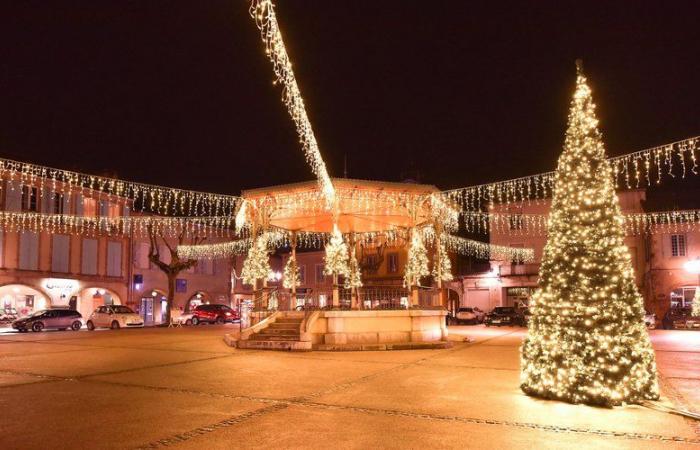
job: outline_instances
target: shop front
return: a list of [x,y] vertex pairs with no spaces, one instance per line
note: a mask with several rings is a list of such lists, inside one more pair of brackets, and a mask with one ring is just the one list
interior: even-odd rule
[[9,284],[0,287],[0,322],[4,323],[8,323],[17,318],[27,316],[38,310],[45,309],[51,306],[51,300],[49,296],[41,290],[22,284]]
[[139,304],[139,313],[144,320],[144,324],[147,326],[165,322],[167,311],[167,297],[164,291],[154,289],[141,297]]

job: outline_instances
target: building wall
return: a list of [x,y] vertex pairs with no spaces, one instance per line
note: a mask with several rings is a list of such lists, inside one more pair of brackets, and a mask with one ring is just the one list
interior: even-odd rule
[[[52,258],[57,250],[53,248],[54,237],[61,234],[48,231],[37,231],[36,252],[27,252],[38,264],[33,268],[20,268],[20,260],[22,233],[17,231],[4,231],[0,237],[0,309],[14,309],[21,315],[30,313],[35,310],[53,306],[73,306],[86,316],[97,306],[110,302],[122,304],[128,303],[128,283],[129,239],[122,237],[109,237],[96,231],[95,236],[68,235],[67,265],[60,272],[52,267]],[[2,210],[13,212],[62,213],[68,215],[81,215],[83,198],[99,196],[89,191],[66,193],[61,201],[61,211],[54,211],[53,194],[62,193],[63,187],[60,183],[44,187],[41,179],[36,179],[24,186],[36,188],[36,196],[30,204],[24,200],[28,197],[22,195],[24,185],[18,181],[1,180],[2,190],[0,205]],[[97,240],[96,272],[90,274],[82,272],[82,244],[85,239]],[[107,275],[107,242],[118,242],[121,250],[121,269],[119,275],[111,276]],[[131,208],[130,200],[110,196],[109,203],[117,205],[111,213],[128,214]],[[96,207],[96,214],[107,209]]]
[[[519,235],[517,230],[501,231],[493,230],[490,235],[490,243],[499,245],[530,248],[534,248],[534,260],[523,264],[514,264],[510,261],[491,261],[491,272],[462,277],[464,293],[462,301],[464,305],[472,305],[476,299],[490,308],[497,306],[511,306],[527,297],[526,290],[532,291],[537,286],[539,267],[547,238],[545,234],[538,235],[524,231]],[[645,236],[627,235],[625,241],[631,256],[638,286],[642,293],[646,292],[648,265],[648,258],[645,252]],[[489,210],[493,213],[528,214],[548,215],[551,207],[551,200],[547,199],[519,205],[495,205]],[[636,213],[643,212],[642,203],[645,198],[645,190],[621,191],[618,196],[623,213]],[[483,300],[488,289],[488,303]],[[470,295],[470,291],[481,291],[474,295]]]
[[[671,305],[673,291],[685,288],[687,296],[692,295],[696,287],[700,284],[699,275],[688,272],[684,266],[687,262],[700,257],[700,231],[679,231],[674,233],[653,234],[648,237],[648,246],[650,254],[645,281],[645,299],[647,310],[657,313],[657,317],[662,317]],[[673,235],[680,235],[684,237],[686,244],[684,255],[673,256],[671,241]]]
[[[30,313],[34,310],[53,306],[74,307],[86,318],[96,307],[109,302],[128,305],[137,312],[142,312],[143,298],[153,297],[153,324],[159,323],[163,311],[160,299],[167,291],[167,278],[160,270],[150,267],[142,268],[135,251],[139,245],[149,241],[144,238],[133,239],[129,236],[110,236],[103,230],[98,230],[92,235],[69,235],[67,270],[58,272],[52,266],[52,259],[58,250],[53,248],[54,233],[47,231],[38,233],[38,244],[36,250],[37,267],[33,269],[20,269],[21,233],[16,231],[0,232],[0,309],[13,308],[21,315]],[[131,215],[132,204],[129,199],[110,196],[108,201],[99,199],[92,208],[88,199],[101,197],[99,193],[87,190],[65,193],[60,211],[54,211],[51,200],[56,192],[62,193],[64,188],[60,183],[56,183],[46,182],[51,188],[43,187],[41,179],[35,179],[32,187],[36,187],[37,196],[33,203],[36,207],[28,210],[22,196],[22,184],[17,181],[1,180],[0,209],[19,212],[57,213],[82,216],[95,215]],[[196,299],[203,302],[230,303],[231,262],[223,260],[213,262],[210,270],[200,267],[184,272],[178,277],[185,280],[186,289],[175,294],[175,307],[183,310],[187,308],[189,300]],[[89,256],[83,254],[84,242],[97,240],[96,273],[87,273],[83,266],[86,261],[93,261]],[[121,251],[118,275],[109,273],[108,250],[111,244],[117,244]],[[142,275],[142,283],[134,283],[135,274]]]

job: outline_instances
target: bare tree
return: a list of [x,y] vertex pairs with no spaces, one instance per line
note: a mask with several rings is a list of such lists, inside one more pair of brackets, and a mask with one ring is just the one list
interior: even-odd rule
[[[176,286],[176,279],[180,272],[187,270],[195,266],[199,260],[195,259],[181,259],[177,252],[177,246],[184,244],[186,239],[184,228],[177,237],[177,245],[173,246],[168,241],[163,235],[162,231],[155,230],[149,224],[148,231],[150,242],[149,256],[149,261],[166,274],[168,287],[167,290],[167,308],[165,322],[169,323],[171,319],[171,311],[174,301]],[[170,254],[170,262],[167,263],[162,260],[158,243],[159,238],[163,242]],[[193,236],[189,238],[189,245],[197,245],[202,243],[207,238]]]

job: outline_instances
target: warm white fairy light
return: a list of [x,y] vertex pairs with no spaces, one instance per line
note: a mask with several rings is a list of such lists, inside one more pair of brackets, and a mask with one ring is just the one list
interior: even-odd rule
[[270,254],[270,250],[268,246],[268,238],[270,237],[268,233],[261,233],[255,240],[252,246],[248,249],[248,253],[243,265],[241,274],[244,284],[255,285],[257,280],[265,280],[269,278],[272,271],[269,260]]
[[[634,189],[661,183],[664,176],[685,178],[689,174],[698,175],[697,153],[700,149],[700,135],[689,138],[608,159],[608,163],[611,165],[618,188]],[[461,205],[463,211],[479,211],[485,206],[496,203],[501,204],[519,203],[531,200],[545,199],[551,196],[554,183],[554,171],[514,179],[443,191],[442,196]]]
[[285,265],[283,272],[283,287],[287,289],[294,289],[301,284],[300,269],[298,265],[295,257],[290,256]]
[[594,111],[591,93],[579,64],[575,95],[572,101],[564,147],[555,176],[555,186],[549,222],[549,233],[539,272],[539,287],[530,301],[531,317],[527,336],[521,350],[521,387],[526,394],[576,403],[584,403],[609,406],[657,399],[659,395],[654,354],[644,322],[643,300],[637,289],[629,252],[624,243],[623,221],[615,191],[613,167],[605,159],[605,152]]
[[149,228],[154,229],[157,233],[166,237],[176,237],[183,233],[188,236],[231,238],[237,235],[232,230],[233,219],[227,216],[213,217],[180,217],[141,215],[119,216],[83,216],[60,214],[50,214],[27,212],[0,211],[0,231],[7,232],[18,232],[25,231],[94,236],[98,235],[143,237],[148,235]]
[[[496,212],[489,213],[477,212],[465,212],[463,216],[467,232],[472,232],[505,235],[546,235],[548,216],[544,214]],[[670,233],[685,231],[692,231],[700,229],[700,210],[681,210],[677,211],[631,213],[623,214],[623,226],[627,235]]]
[[141,210],[162,214],[176,214],[192,216],[225,216],[232,215],[241,197],[227,195],[180,189],[127,181],[64,170],[23,162],[0,158],[0,179],[8,180],[10,187],[26,185],[37,187],[43,197],[46,187],[51,194],[56,193],[71,196],[78,194],[99,200],[114,201],[129,199]]
[[327,208],[333,207],[335,200],[335,190],[322,157],[310,122],[307,115],[304,104],[279,27],[273,5],[271,0],[253,0],[249,11],[260,31],[266,53],[273,65],[276,81],[283,85],[283,101],[296,127],[306,158],[318,180],[325,199]]
[[436,245],[436,254],[433,263],[432,275],[437,280],[446,281],[450,281],[454,278],[451,271],[451,262],[444,242],[442,242],[438,245]]
[[404,286],[407,287],[419,285],[422,278],[428,276],[430,273],[428,265],[428,255],[423,240],[423,233],[418,229],[413,229],[411,233],[411,238],[408,250],[407,261],[405,268],[403,282]]
[[356,256],[356,246],[352,246],[350,249],[350,253],[348,263],[348,275],[345,280],[345,288],[350,289],[354,289],[359,288],[363,286],[362,277],[362,271],[359,263]]
[[350,275],[348,263],[349,258],[348,249],[338,228],[335,224],[329,242],[325,245],[324,267],[323,272],[327,275],[341,275],[347,277]]
[[695,295],[692,303],[691,316],[696,317],[700,317],[700,286],[698,287],[697,287],[695,291]]

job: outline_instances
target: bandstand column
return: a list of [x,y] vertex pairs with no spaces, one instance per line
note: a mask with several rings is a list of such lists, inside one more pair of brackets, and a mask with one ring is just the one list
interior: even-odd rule
[[337,308],[340,306],[339,293],[338,279],[338,275],[337,273],[333,273],[333,285],[332,302],[332,306],[333,308]]

